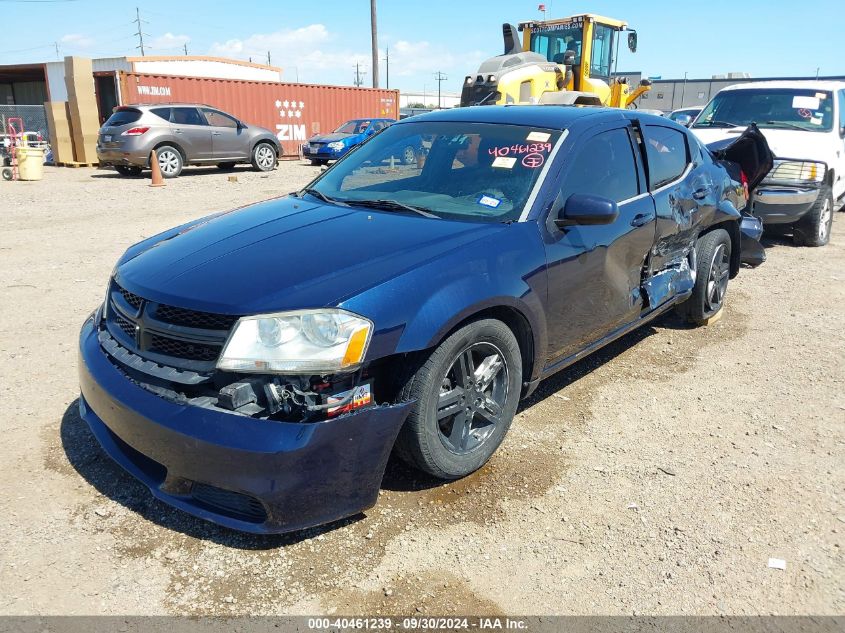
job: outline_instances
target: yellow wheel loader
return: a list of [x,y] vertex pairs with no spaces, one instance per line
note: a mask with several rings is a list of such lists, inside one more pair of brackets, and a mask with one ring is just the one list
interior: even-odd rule
[[[510,24],[503,24],[504,54],[489,58],[483,62],[476,73],[465,78],[461,96],[461,106],[521,103],[551,103],[581,105],[602,105],[622,108],[635,107],[634,101],[650,88],[650,81],[644,80],[633,91],[625,79],[612,77],[612,68],[622,32],[626,32],[629,51],[636,52],[637,34],[622,21],[592,14],[582,14],[554,20],[522,22],[517,28]],[[517,31],[522,32],[522,43],[518,39]]]

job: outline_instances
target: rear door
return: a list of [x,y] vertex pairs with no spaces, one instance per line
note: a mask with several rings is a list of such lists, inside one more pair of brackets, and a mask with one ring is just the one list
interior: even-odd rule
[[177,142],[186,153],[188,161],[203,161],[212,159],[212,140],[211,131],[204,118],[196,107],[186,106],[174,106],[171,112],[171,129]]
[[647,158],[649,189],[654,202],[657,217],[655,246],[651,261],[651,272],[659,272],[685,258],[697,236],[696,224],[699,217],[699,204],[716,205],[718,192],[709,170],[695,168],[692,162],[686,133],[674,127],[649,124],[641,126],[645,151]]
[[618,204],[619,214],[613,224],[597,226],[574,226],[561,230],[548,223],[549,236],[546,247],[548,270],[548,321],[549,343],[548,356],[552,361],[568,357],[620,327],[637,319],[644,304],[640,288],[644,266],[654,240],[655,230],[655,213],[652,199],[648,194],[641,162],[634,150],[630,124],[616,123],[588,132],[574,144],[562,170],[559,199],[562,203],[575,193],[591,194],[614,200]]
[[247,137],[246,130],[239,126],[237,119],[218,110],[207,108],[201,108],[210,129],[212,141],[212,157],[216,160],[225,159],[242,160],[247,158],[249,153],[249,143]]

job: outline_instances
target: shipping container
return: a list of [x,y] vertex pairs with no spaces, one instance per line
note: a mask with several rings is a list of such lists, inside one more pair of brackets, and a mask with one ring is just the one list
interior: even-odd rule
[[156,75],[120,72],[121,104],[177,102],[201,103],[229,112],[246,123],[264,127],[274,132],[280,140],[284,155],[290,157],[299,155],[301,145],[314,134],[331,132],[348,119],[378,117],[398,119],[399,91],[395,90],[334,86]]

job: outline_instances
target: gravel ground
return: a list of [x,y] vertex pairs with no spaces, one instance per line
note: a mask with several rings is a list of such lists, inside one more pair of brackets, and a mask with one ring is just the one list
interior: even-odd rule
[[[101,301],[112,264],[129,243],[201,215],[282,194],[307,183],[317,170],[300,163],[284,163],[270,175],[238,169],[236,183],[215,170],[193,169],[161,190],[107,171],[48,168],[42,183],[0,183],[0,267],[0,412],[4,446],[0,463],[0,614],[15,614],[480,613],[537,614],[840,614],[845,612],[845,571],[843,564],[845,465],[845,215],[837,214],[831,245],[821,249],[795,248],[787,241],[767,242],[769,261],[757,270],[744,270],[731,284],[724,318],[707,328],[690,329],[668,316],[550,379],[523,405],[504,445],[486,468],[461,481],[442,485],[391,463],[376,507],[363,516],[319,529],[282,537],[252,537],[225,530],[165,507],[105,457],[77,413],[76,338],[81,321]],[[769,557],[786,560],[785,571],[768,567]]]

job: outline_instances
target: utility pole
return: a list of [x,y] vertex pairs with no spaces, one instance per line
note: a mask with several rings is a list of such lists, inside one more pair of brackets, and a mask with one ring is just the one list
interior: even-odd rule
[[188,55],[187,44],[188,43],[184,43],[183,45],[184,55],[186,56]]
[[139,36],[139,44],[136,48],[140,49],[141,56],[145,56],[145,51],[143,37],[145,35],[142,30],[142,23],[149,23],[146,21],[141,19],[138,7],[136,7],[136,18],[134,21],[137,25],[138,29],[135,35]]
[[371,28],[371,46],[372,68],[372,88],[379,88],[379,71],[378,48],[377,21],[376,0],[370,0]]
[[437,108],[441,110],[441,85],[442,81],[449,79],[443,72],[437,71],[434,75],[435,79],[438,83],[438,99]]
[[269,50],[268,49],[267,56],[267,65],[270,66],[271,64],[271,55]]
[[687,72],[685,72],[682,87],[681,101],[679,106],[677,107],[683,108],[685,105],[684,101],[685,97],[685,89],[687,81]]
[[390,46],[386,47],[386,55],[385,59],[386,63],[386,88],[389,89],[389,47]]
[[360,87],[363,83],[363,76],[367,72],[360,69],[360,64],[356,61],[355,67],[355,71],[354,86]]
[[55,42],[54,43],[55,47],[56,55],[57,60],[60,60],[59,46],[57,41]]

